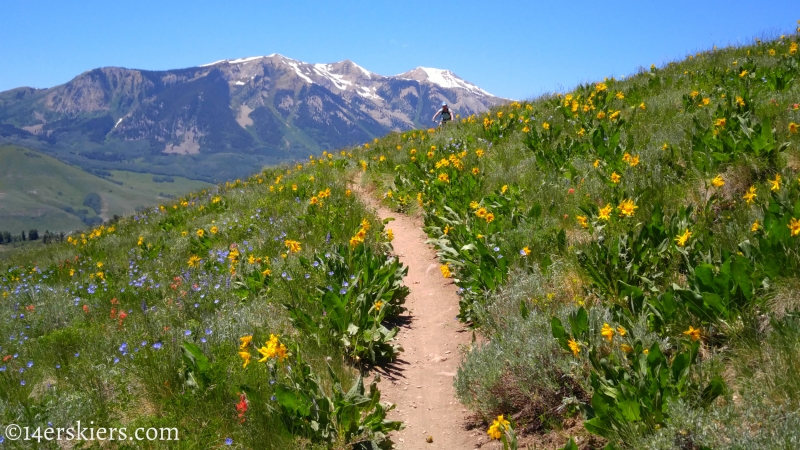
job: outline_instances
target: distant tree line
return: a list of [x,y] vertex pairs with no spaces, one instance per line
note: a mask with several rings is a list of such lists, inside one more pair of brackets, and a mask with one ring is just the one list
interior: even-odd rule
[[63,242],[65,238],[65,234],[62,232],[57,233],[53,232],[45,231],[44,234],[40,234],[37,229],[30,229],[27,233],[23,230],[20,234],[15,235],[8,231],[0,231],[0,246],[22,241],[35,241],[40,240],[46,244],[59,242]]

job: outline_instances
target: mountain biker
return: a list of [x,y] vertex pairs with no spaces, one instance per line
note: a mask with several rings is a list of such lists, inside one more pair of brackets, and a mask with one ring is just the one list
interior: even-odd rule
[[432,118],[435,123],[436,117],[441,115],[441,119],[440,126],[444,125],[452,120],[452,113],[449,109],[447,103],[443,102],[441,107]]

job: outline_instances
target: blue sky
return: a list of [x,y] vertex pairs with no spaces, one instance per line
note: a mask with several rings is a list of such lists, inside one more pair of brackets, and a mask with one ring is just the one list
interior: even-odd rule
[[393,75],[421,66],[447,69],[494,94],[508,98],[523,99],[597,79],[634,73],[638,67],[665,63],[703,49],[751,41],[753,37],[772,36],[793,31],[800,16],[796,1],[622,1],[612,2],[582,1],[425,1],[407,0],[360,2],[343,0],[243,1],[81,1],[6,0],[0,3],[0,91],[22,86],[52,87],[94,67],[111,66],[156,70],[193,66],[218,60],[277,53],[307,62],[332,62],[349,59],[378,74]]

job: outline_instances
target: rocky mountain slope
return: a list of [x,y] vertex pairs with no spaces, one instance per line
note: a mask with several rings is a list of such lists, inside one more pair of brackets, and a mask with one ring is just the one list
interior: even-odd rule
[[456,113],[466,116],[505,102],[448,71],[421,67],[396,76],[383,76],[369,71],[348,60],[330,64],[309,64],[276,54],[264,56],[219,61],[201,66],[177,70],[151,71],[109,67],[87,71],[66,84],[47,89],[20,88],[0,93],[0,139],[50,152],[57,157],[95,171],[122,169],[191,177],[212,181],[248,174],[262,165],[364,142],[388,132],[430,126],[430,119],[442,101],[448,102]]

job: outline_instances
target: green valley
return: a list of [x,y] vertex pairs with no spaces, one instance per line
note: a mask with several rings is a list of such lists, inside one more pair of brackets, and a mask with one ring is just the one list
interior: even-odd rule
[[[132,212],[136,209],[156,205],[167,200],[169,196],[177,196],[205,187],[209,184],[180,177],[167,177],[121,171],[110,171],[106,177],[100,177],[41,153],[15,146],[2,146],[0,151],[0,232],[9,231],[15,234],[32,229],[68,232],[85,227],[88,222],[110,220],[113,216]],[[89,193],[96,193],[100,198],[100,203],[93,208],[85,204]],[[154,179],[171,181],[153,182]]]

